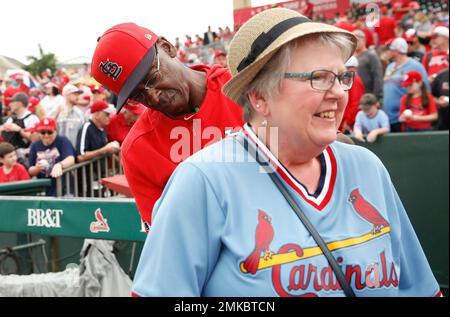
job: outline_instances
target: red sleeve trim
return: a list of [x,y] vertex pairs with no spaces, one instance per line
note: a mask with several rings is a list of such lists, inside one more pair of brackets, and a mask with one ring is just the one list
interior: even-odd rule
[[443,295],[441,291],[440,291],[434,296],[437,297],[443,297]]
[[131,293],[131,297],[136,298],[140,298],[141,296],[133,292]]

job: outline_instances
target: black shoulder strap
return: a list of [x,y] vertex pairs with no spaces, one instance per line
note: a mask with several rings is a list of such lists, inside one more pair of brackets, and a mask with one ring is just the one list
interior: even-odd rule
[[311,235],[324,254],[332,268],[344,292],[347,297],[356,297],[350,285],[336,260],[318,232],[303,212],[295,201],[290,192],[286,189],[284,185],[268,164],[261,164],[256,153],[256,149],[251,149],[249,152],[249,142],[240,135],[236,135],[236,140],[242,145],[247,152],[251,154],[256,161],[264,168],[271,179],[278,188],[284,197]]

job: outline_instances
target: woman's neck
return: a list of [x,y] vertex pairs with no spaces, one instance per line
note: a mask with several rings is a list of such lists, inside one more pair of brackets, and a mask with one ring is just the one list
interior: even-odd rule
[[285,136],[281,129],[277,127],[266,127],[261,125],[258,120],[249,121],[253,130],[258,137],[281,163],[286,166],[292,166],[308,164],[322,153],[325,149],[325,148],[312,145],[306,145],[298,142],[291,135]]

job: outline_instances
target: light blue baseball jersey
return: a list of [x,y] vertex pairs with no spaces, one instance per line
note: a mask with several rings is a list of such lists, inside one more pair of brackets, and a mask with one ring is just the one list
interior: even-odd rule
[[380,109],[375,116],[371,118],[367,116],[368,115],[361,110],[356,115],[354,127],[359,129],[363,134],[367,134],[376,129],[385,128],[390,130],[389,118],[384,111]]
[[[178,166],[154,208],[152,226],[144,246],[134,280],[132,292],[136,296],[345,296],[326,259],[312,238],[271,179],[250,156],[234,135],[200,151]],[[362,147],[334,142],[319,156],[322,167],[319,187],[315,193],[309,193],[303,185],[296,180],[258,139],[247,124],[240,134],[253,146],[259,146],[258,155],[270,159],[277,173],[294,196],[304,212],[319,232],[337,260],[357,296],[434,296],[439,294],[439,288],[405,211],[385,168],[376,156]]]

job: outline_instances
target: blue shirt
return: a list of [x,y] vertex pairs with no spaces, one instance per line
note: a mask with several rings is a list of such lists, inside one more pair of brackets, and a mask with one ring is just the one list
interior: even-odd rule
[[[270,178],[233,137],[229,137],[198,152],[177,167],[154,208],[152,224],[140,258],[132,289],[133,294],[140,296],[215,296],[221,297],[240,296],[344,296],[328,263],[313,239]],[[270,157],[277,174],[294,196],[300,207],[332,250],[357,296],[433,296],[439,293],[439,288],[406,213],[385,168],[376,156],[362,147],[335,142],[323,152],[322,169],[323,179],[315,195],[309,194],[305,187],[288,172],[256,137],[249,127],[245,125],[245,136],[251,145],[259,143],[259,157]]]
[[409,58],[407,62],[398,69],[395,68],[395,63],[390,63],[387,67],[385,72],[384,81],[383,108],[389,118],[390,124],[394,124],[399,122],[399,117],[400,101],[402,96],[406,94],[406,89],[399,84],[406,79],[406,73],[413,70],[420,72],[424,82],[430,91],[430,85],[427,73],[423,65],[416,60]]
[[354,127],[359,129],[363,134],[367,134],[373,130],[381,128],[385,128],[390,129],[389,118],[383,110],[378,110],[375,116],[371,118],[366,115],[363,110],[358,112],[356,117]]
[[[70,156],[75,156],[75,151],[70,141],[67,137],[58,135],[55,140],[52,144],[47,146],[42,143],[42,141],[37,141],[32,144],[30,148],[29,159],[30,166],[35,166],[38,162],[42,160],[46,160],[49,164],[47,168],[41,171],[37,176],[39,178],[52,178],[52,184],[50,188],[48,188],[46,192],[47,196],[56,196],[56,179],[53,179],[50,174],[55,164],[60,162]],[[65,182],[63,178],[62,184],[65,186]]]

